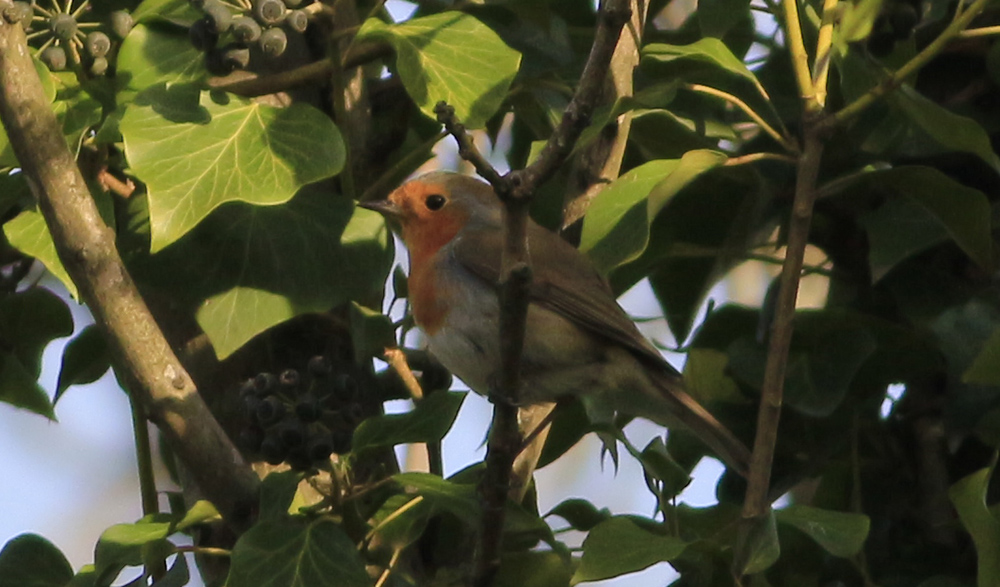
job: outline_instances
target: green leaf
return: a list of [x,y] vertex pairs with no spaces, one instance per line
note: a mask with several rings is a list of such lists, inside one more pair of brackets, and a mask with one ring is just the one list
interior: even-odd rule
[[421,537],[434,510],[432,503],[420,496],[414,496],[406,494],[395,494],[385,501],[373,517],[375,523],[372,532],[378,536],[380,542],[390,545],[394,548],[403,548],[415,542]]
[[67,559],[59,549],[43,537],[33,534],[20,534],[6,543],[0,553],[0,587],[62,587],[73,578],[73,571]]
[[342,169],[346,154],[339,131],[327,116],[313,106],[297,103],[285,108],[276,108],[218,93],[202,93],[196,103],[188,90],[162,91],[157,87],[142,94],[136,104],[129,106],[120,123],[126,155],[133,171],[147,186],[151,231],[151,251],[156,252],[180,238],[222,204],[238,201],[261,205],[281,204],[288,201],[303,186],[337,174]]
[[569,586],[573,571],[572,566],[562,557],[558,553],[550,552],[522,552],[506,553],[502,556],[499,569],[492,583],[493,587],[556,587]]
[[905,201],[891,200],[875,211],[863,216],[862,221],[870,240],[870,259],[874,281],[878,280],[901,261],[941,241],[943,236],[950,236],[961,249],[985,271],[991,272],[994,265],[989,202],[982,192],[962,185],[936,169],[917,166],[905,166],[889,170],[870,172],[863,177],[867,185],[876,189],[887,189],[901,197]]
[[177,14],[189,13],[193,15],[192,20],[198,17],[200,13],[191,3],[185,0],[145,0],[132,12],[132,16],[135,22],[139,22],[159,17],[171,17]]
[[221,521],[221,516],[212,503],[206,500],[199,500],[185,512],[183,517],[175,524],[174,531],[183,531],[193,526],[212,521]]
[[[817,417],[827,417],[839,406],[850,389],[853,378],[877,348],[877,339],[863,326],[845,319],[842,314],[834,311],[801,311],[796,314],[796,328],[788,360],[785,381],[785,403],[805,414]],[[762,386],[767,353],[767,348],[745,334],[732,342],[727,349],[729,371],[733,376],[758,389]]]
[[850,557],[860,552],[869,533],[870,521],[867,516],[860,514],[830,511],[808,506],[795,504],[775,512],[777,521],[795,527],[811,537],[830,554],[841,557]]
[[110,585],[125,566],[138,566],[143,564],[143,547],[156,542],[164,542],[171,532],[171,523],[162,521],[143,520],[133,524],[116,524],[106,529],[102,534],[95,549],[95,569],[97,585]]
[[441,100],[454,107],[459,119],[469,128],[481,128],[500,106],[520,65],[520,54],[506,45],[495,32],[471,16],[455,11],[449,11],[389,26],[378,19],[367,19],[355,40],[381,40],[392,44],[396,52],[396,68],[407,92],[424,113],[435,119],[434,107]]
[[1000,157],[993,151],[989,136],[982,126],[973,119],[956,114],[923,96],[907,85],[903,85],[897,90],[889,94],[888,98],[892,104],[906,114],[914,125],[921,129],[945,148],[954,151],[970,153],[978,157],[996,171],[1000,171]]
[[0,351],[0,401],[35,413],[46,417],[54,421],[55,417],[53,406],[45,390],[38,385],[36,376],[31,375],[20,361],[13,355]]
[[264,520],[270,519],[275,520],[286,518],[302,477],[302,473],[292,470],[287,471],[273,472],[267,475],[262,481],[260,491],[260,510],[259,519]]
[[614,268],[638,257],[645,249],[649,241],[650,223],[673,196],[698,176],[724,163],[727,156],[716,151],[697,150],[687,152],[680,160],[657,160],[646,163],[626,173],[597,195],[591,204],[583,224],[580,247],[592,260],[600,271],[606,273]]
[[707,37],[687,45],[675,45],[652,43],[644,47],[642,53],[642,59],[663,63],[667,63],[680,60],[692,60],[708,64],[722,69],[729,73],[740,77],[752,83],[763,97],[768,95],[756,77],[746,66],[743,61],[736,57],[722,41],[716,38]]
[[354,543],[338,525],[329,519],[320,519],[310,523],[294,520],[277,521],[271,520],[260,522],[240,537],[233,549],[229,577],[226,584],[231,587],[370,587],[371,581]]
[[976,549],[978,561],[977,580],[978,587],[991,587],[1000,584],[1000,559],[997,555],[1000,551],[1000,521],[990,510],[986,502],[987,490],[996,465],[996,456],[989,467],[980,470],[956,482],[949,490],[949,496],[957,511],[960,520],[971,536]]
[[284,206],[262,207],[232,203],[214,213],[190,235],[153,258],[146,268],[148,278],[168,288],[183,288],[177,293],[203,300],[196,314],[198,323],[207,334],[220,358],[225,358],[253,337],[268,328],[304,313],[326,311],[349,300],[364,296],[382,285],[390,268],[393,253],[384,221],[377,212],[356,208],[350,200],[306,190]]
[[62,359],[55,396],[52,403],[56,404],[63,394],[70,386],[86,384],[94,382],[106,373],[111,366],[110,355],[104,335],[96,325],[90,325],[85,328],[72,340],[65,347]]
[[164,575],[156,580],[153,584],[153,587],[184,587],[190,584],[190,574],[186,557],[182,554],[176,557],[173,563]]
[[[77,288],[60,261],[46,223],[41,213],[34,208],[22,211],[18,216],[4,224],[4,232],[10,244],[25,254],[34,258],[43,264],[47,270],[59,280],[73,298],[78,298]],[[114,215],[113,202],[109,194],[91,189],[91,193],[104,221],[110,226],[114,226]]]
[[584,542],[582,559],[572,579],[573,584],[610,578],[642,570],[657,563],[672,560],[680,555],[688,544],[676,537],[656,534],[640,527],[628,517],[616,516],[601,523],[591,530]]
[[437,442],[443,439],[450,429],[467,394],[463,392],[444,392],[440,391],[429,395],[419,402],[412,411],[404,414],[382,415],[367,419],[358,426],[354,433],[352,445],[354,453],[360,453],[363,449],[386,446],[394,446],[400,444]]
[[773,510],[762,517],[751,519],[744,519],[740,521],[745,525],[742,529],[734,553],[734,568],[739,569],[741,575],[750,575],[762,572],[767,569],[779,559],[781,552],[777,531],[777,526]]
[[0,298],[0,349],[5,353],[11,353],[33,377],[37,378],[42,371],[42,352],[53,339],[73,334],[73,317],[65,303],[56,295],[45,288],[34,287],[30,289]]
[[349,319],[351,336],[355,349],[356,356],[361,357],[381,356],[385,349],[396,345],[395,328],[390,318],[379,311],[376,311],[356,303],[351,303],[349,311]]
[[875,20],[879,15],[884,0],[861,0],[857,2],[845,2],[839,25],[834,27],[834,42],[842,52],[846,52],[847,44],[864,40],[870,35]]
[[[133,95],[137,91],[160,84],[180,84],[189,83],[200,84],[209,76],[205,66],[205,53],[194,48],[187,34],[182,34],[184,29],[170,28],[165,26],[137,24],[122,43],[117,59],[116,80],[120,87],[129,90],[128,95]],[[120,98],[118,103],[127,103]]]
[[471,484],[462,484],[443,479],[435,475],[425,473],[412,472],[395,474],[392,478],[402,485],[415,488],[419,494],[425,497],[437,508],[451,512],[470,525],[478,523],[480,512],[480,505],[475,486]]
[[700,30],[707,37],[722,38],[738,23],[749,16],[749,0],[699,0],[697,7],[697,17]]
[[606,508],[599,509],[590,502],[579,498],[572,498],[560,503],[547,513],[546,517],[556,515],[567,521],[573,529],[584,531],[588,531],[611,517],[610,511]]
[[993,331],[993,333],[983,347],[971,366],[964,373],[962,379],[963,383],[1000,386],[1000,328]]

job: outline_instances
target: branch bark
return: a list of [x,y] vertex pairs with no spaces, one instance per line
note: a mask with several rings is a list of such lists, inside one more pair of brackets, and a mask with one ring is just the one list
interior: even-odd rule
[[109,343],[116,372],[126,380],[150,419],[162,429],[169,443],[192,472],[200,488],[234,528],[246,527],[255,507],[259,481],[205,405],[191,379],[167,343],[131,279],[116,248],[114,232],[104,224],[64,138],[60,126],[46,98],[31,59],[22,28],[0,20],[0,117],[24,172],[32,186],[60,258]]
[[494,417],[487,449],[486,470],[480,489],[484,503],[482,533],[477,555],[474,584],[480,587],[489,587],[500,565],[502,533],[514,459],[522,447],[517,418],[517,402],[522,381],[519,368],[525,333],[531,274],[527,245],[528,207],[535,190],[564,164],[583,130],[587,127],[600,100],[606,73],[623,27],[630,17],[629,0],[606,0],[598,10],[598,25],[593,44],[576,91],[561,120],[534,163],[523,169],[500,175],[477,150],[453,110],[446,103],[439,103],[436,109],[439,120],[459,144],[461,156],[472,163],[480,175],[487,179],[504,205],[505,236],[501,262],[500,295],[500,329],[501,354],[498,386],[492,394],[494,401]]

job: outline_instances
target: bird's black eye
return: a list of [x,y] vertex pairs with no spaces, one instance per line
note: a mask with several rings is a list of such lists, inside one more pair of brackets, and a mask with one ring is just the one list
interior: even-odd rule
[[432,211],[436,211],[440,209],[446,204],[446,199],[443,195],[433,194],[426,197],[425,204],[428,209]]

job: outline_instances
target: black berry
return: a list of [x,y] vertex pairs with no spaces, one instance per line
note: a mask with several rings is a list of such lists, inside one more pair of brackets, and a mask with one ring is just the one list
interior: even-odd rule
[[286,412],[285,406],[277,397],[271,396],[266,398],[257,405],[255,412],[256,418],[259,424],[266,427],[271,425],[281,420],[284,416]]

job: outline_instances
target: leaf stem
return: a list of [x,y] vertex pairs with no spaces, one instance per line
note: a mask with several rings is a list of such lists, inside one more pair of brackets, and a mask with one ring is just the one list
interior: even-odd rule
[[700,84],[685,84],[685,88],[692,91],[720,98],[732,104],[737,107],[750,117],[760,128],[782,146],[783,148],[792,153],[798,152],[798,147],[795,145],[793,140],[779,133],[771,126],[745,102],[739,98],[726,92],[707,86]]
[[142,510],[144,516],[159,513],[158,499],[152,460],[152,455],[147,418],[131,390],[128,394],[131,412],[140,486]]
[[798,11],[797,0],[781,0],[785,19],[785,29],[786,42],[792,57],[792,63],[801,98],[805,101],[807,111],[817,111],[816,93],[809,70],[808,56],[804,43]]
[[839,0],[824,0],[822,22],[818,35],[815,60],[813,67],[812,85],[814,89],[816,102],[820,108],[825,107],[827,95],[827,83],[830,64],[832,57],[832,44],[835,13]]

